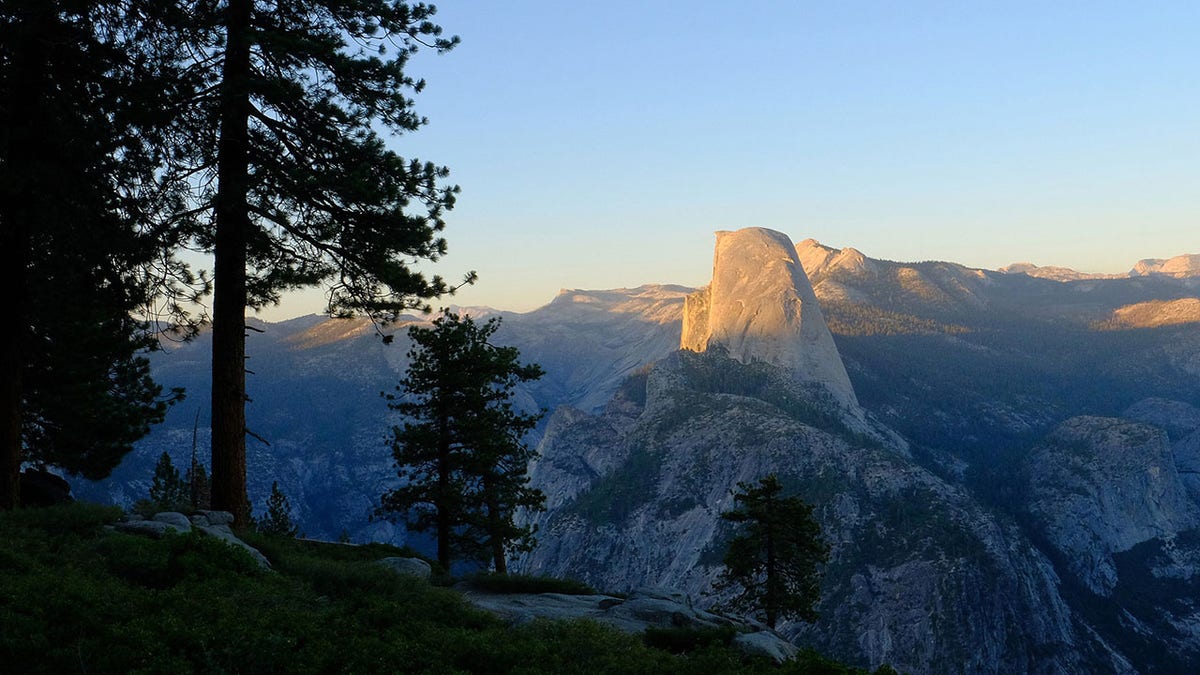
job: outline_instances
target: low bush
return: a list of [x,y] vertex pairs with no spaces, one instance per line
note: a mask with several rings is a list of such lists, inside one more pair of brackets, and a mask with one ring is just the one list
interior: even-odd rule
[[[158,540],[105,531],[103,526],[119,517],[119,510],[80,504],[0,514],[0,670],[7,673],[222,673],[386,673],[409,672],[476,673],[693,673],[704,675],[739,672],[802,673],[791,663],[780,669],[768,661],[747,659],[735,650],[714,643],[680,656],[649,646],[641,639],[589,621],[537,621],[515,628],[469,605],[459,593],[387,571],[372,560],[410,552],[392,547],[346,547],[249,534],[245,536],[272,561],[273,571],[260,570],[245,552],[198,534],[170,535]],[[564,592],[570,582],[540,580],[523,588]]]
[[738,633],[731,625],[722,627],[708,628],[673,627],[667,628],[648,628],[643,635],[644,642],[649,646],[676,654],[685,654],[693,652],[712,646],[729,646]]

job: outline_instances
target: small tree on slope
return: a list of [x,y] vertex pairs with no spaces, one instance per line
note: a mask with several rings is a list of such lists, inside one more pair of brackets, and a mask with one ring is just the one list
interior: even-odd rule
[[739,483],[734,499],[739,508],[721,514],[725,520],[744,525],[742,533],[731,541],[724,559],[725,568],[717,584],[718,590],[741,587],[741,592],[729,603],[736,609],[764,612],[768,625],[775,627],[780,618],[794,618],[810,622],[817,618],[814,606],[820,595],[818,567],[827,561],[829,547],[821,538],[819,525],[812,515],[812,507],[798,497],[781,497],[782,486],[773,473],[755,484]]
[[189,488],[174,465],[168,453],[163,452],[156,465],[149,494],[150,505],[154,510],[163,511],[173,511],[186,510],[190,504],[190,493]]
[[273,481],[270,494],[267,503],[267,510],[257,523],[257,529],[263,533],[291,537],[295,537],[298,531],[297,527],[293,523],[290,516],[291,508],[289,501],[279,488],[277,481]]
[[446,310],[429,328],[413,327],[408,331],[414,345],[409,353],[410,365],[394,396],[388,394],[389,406],[410,419],[393,430],[392,451],[404,485],[383,495],[377,514],[404,514],[409,529],[436,533],[438,562],[448,570],[455,554],[482,561],[491,558],[498,573],[506,573],[505,550],[526,550],[532,546],[532,529],[513,524],[517,508],[542,509],[545,495],[528,486],[527,466],[535,454],[521,440],[542,415],[515,412],[511,400],[516,384],[539,379],[544,372],[537,364],[519,364],[519,351],[513,347],[497,347],[488,342],[501,323],[497,317],[480,324]]

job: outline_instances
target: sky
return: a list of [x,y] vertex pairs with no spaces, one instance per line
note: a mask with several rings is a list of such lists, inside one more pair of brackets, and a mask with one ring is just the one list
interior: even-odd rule
[[[945,260],[992,269],[1020,260],[1097,272],[1125,272],[1138,260],[1200,251],[1200,2],[1028,2],[608,0],[602,3],[555,0],[442,0],[437,22],[463,42],[448,54],[418,53],[408,70],[428,83],[414,101],[427,126],[388,141],[399,154],[445,165],[462,191],[445,229],[450,254],[427,269],[452,281],[473,269],[480,279],[447,302],[525,311],[544,305],[562,288],[605,289],[659,283],[703,286],[711,275],[713,231],[757,226],[894,261]],[[270,321],[322,310],[322,293],[308,290],[261,314]]]

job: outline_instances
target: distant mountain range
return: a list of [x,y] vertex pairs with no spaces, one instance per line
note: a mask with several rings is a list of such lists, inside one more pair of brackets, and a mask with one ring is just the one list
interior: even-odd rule
[[[471,313],[504,317],[500,338],[546,369],[546,378],[520,391],[520,407],[551,411],[533,437],[543,454],[533,471],[552,508],[539,517],[541,545],[517,567],[581,577],[612,590],[653,583],[683,588],[705,605],[728,531],[718,518],[733,485],[773,471],[815,506],[834,548],[818,624],[785,626],[789,635],[851,663],[874,666],[887,661],[907,672],[1191,672],[1200,664],[1200,421],[1200,283],[1194,255],[1138,264],[1143,273],[1101,278],[1039,273],[1035,266],[991,272],[946,262],[897,263],[805,240],[792,247],[787,235],[754,228],[720,235],[712,284],[703,289],[661,285],[603,291],[566,290],[544,307],[524,314],[474,307]],[[291,499],[300,528],[310,536],[426,544],[396,525],[367,518],[380,494],[397,482],[384,439],[395,419],[379,395],[394,388],[405,367],[407,318],[394,327],[395,344],[384,345],[370,322],[306,317],[260,327],[250,338],[248,426],[271,445],[249,441],[249,492],[260,509],[274,479]],[[106,482],[75,484],[80,496],[126,504],[147,494],[155,458],[165,450],[184,467],[195,435],[199,456],[207,459],[208,335],[152,356],[157,379],[190,392]]]
[[1130,271],[1124,274],[1083,273],[1066,267],[1050,266],[1040,266],[1026,262],[1016,263],[1000,268],[1000,272],[1018,274],[1061,281],[1132,277],[1158,275],[1180,278],[1200,276],[1200,254],[1185,254],[1166,259],[1145,259],[1138,261]]

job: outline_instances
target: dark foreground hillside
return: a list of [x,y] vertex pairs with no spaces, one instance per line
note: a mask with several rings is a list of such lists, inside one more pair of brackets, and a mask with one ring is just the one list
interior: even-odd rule
[[246,538],[271,560],[274,571],[261,571],[246,553],[196,533],[154,540],[104,529],[122,514],[117,508],[79,504],[0,514],[0,671],[16,673],[377,673],[409,672],[464,673],[724,673],[728,672],[863,673],[806,653],[780,667],[763,660],[750,660],[728,647],[680,636],[666,645],[688,653],[677,654],[649,646],[645,640],[586,621],[562,622],[538,621],[516,628],[469,606],[458,592],[390,572],[372,561],[406,552],[383,544],[355,547],[251,535]]

